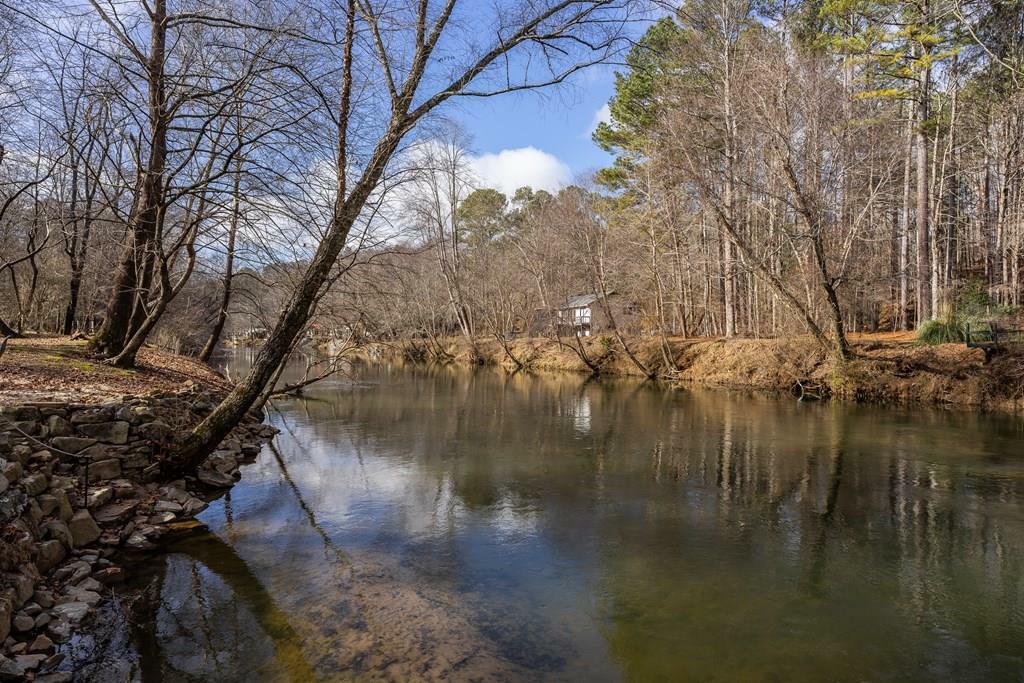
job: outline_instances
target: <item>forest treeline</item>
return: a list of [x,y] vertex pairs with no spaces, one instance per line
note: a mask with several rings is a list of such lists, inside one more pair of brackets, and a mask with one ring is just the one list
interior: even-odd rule
[[[392,306],[381,307],[388,334],[484,334],[498,338],[529,328],[538,311],[557,311],[572,293],[614,294],[621,302],[605,312],[617,343],[628,353],[628,335],[697,336],[772,336],[809,333],[837,359],[849,356],[846,333],[921,329],[928,339],[958,340],[971,319],[990,320],[1013,314],[1021,301],[1024,157],[1024,6],[1018,2],[803,2],[778,7],[737,0],[693,0],[652,25],[628,55],[609,106],[610,120],[599,125],[593,140],[616,158],[591,181],[552,196],[525,188],[510,199],[490,189],[474,190],[457,208],[435,205],[421,212],[427,254]],[[427,186],[461,189],[457,139],[441,147]]]
[[[779,4],[759,1],[522,0],[493,7],[465,0],[428,0],[397,4],[370,0],[209,1],[131,0],[37,3],[33,10],[2,0],[0,4],[0,335],[82,332],[107,362],[130,368],[144,343],[161,343],[207,359],[225,335],[256,331],[265,340],[252,370],[183,448],[184,460],[193,459],[245,410],[265,399],[284,361],[306,333],[350,340],[486,336],[504,342],[518,334],[548,334],[592,363],[583,344],[558,323],[569,296],[589,294],[603,310],[608,343],[632,358],[631,336],[669,337],[810,335],[838,362],[849,357],[847,332],[929,328],[954,339],[965,319],[1013,314],[1021,299],[1024,219],[1024,5],[1018,0],[820,0]],[[472,172],[472,140],[446,113],[448,101],[558,87],[586,68],[610,62],[619,66],[608,118],[592,135],[615,163],[557,193],[523,188],[510,197],[480,185]]]

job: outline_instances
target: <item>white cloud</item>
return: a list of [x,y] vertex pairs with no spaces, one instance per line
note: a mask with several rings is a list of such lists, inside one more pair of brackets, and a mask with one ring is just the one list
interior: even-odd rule
[[600,123],[611,123],[611,115],[609,106],[607,103],[595,112],[586,135],[589,138],[597,128]]
[[485,154],[473,159],[472,166],[482,186],[497,189],[510,197],[519,188],[525,186],[554,192],[568,185],[571,179],[571,169],[555,156],[529,145],[523,148],[503,150],[497,153]]

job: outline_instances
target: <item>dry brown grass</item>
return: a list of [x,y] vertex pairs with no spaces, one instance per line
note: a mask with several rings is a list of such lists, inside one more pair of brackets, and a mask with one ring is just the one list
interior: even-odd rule
[[126,395],[138,396],[155,392],[180,390],[188,380],[226,392],[230,387],[230,383],[204,363],[151,348],[140,350],[136,369],[126,370],[107,365],[91,353],[84,340],[73,340],[67,337],[29,337],[11,340],[6,351],[0,358],[0,404],[12,404],[25,401],[58,400],[95,403]]

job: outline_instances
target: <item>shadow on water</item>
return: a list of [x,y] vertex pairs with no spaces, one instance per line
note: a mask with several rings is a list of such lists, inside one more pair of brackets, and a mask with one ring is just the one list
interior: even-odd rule
[[281,610],[246,563],[231,546],[213,534],[203,533],[170,547],[164,561],[157,565],[143,596],[133,608],[131,618],[134,640],[140,656],[142,681],[149,682],[176,680],[236,680],[243,674],[298,680],[314,680],[315,676],[303,650],[300,638],[290,624],[288,615]]
[[271,420],[284,430],[227,497],[203,513],[212,533],[183,541],[153,565],[152,599],[137,613],[135,638],[147,680],[822,680],[1019,680],[1024,672],[1024,465],[1020,421],[963,414],[796,402],[721,392],[670,392],[654,384],[452,369],[384,367],[357,371],[357,382],[319,385],[302,398],[279,401]]

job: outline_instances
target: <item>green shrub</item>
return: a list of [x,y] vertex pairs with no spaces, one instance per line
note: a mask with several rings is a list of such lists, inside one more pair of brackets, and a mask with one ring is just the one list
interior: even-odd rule
[[950,343],[962,343],[966,339],[964,322],[953,315],[943,320],[932,319],[924,321],[919,328],[917,334],[918,341],[931,345]]
[[989,330],[989,323],[1014,314],[1015,308],[995,303],[990,296],[984,279],[972,279],[960,288],[953,302],[953,311],[941,318],[924,321],[918,329],[917,338],[920,342],[931,345],[950,343],[962,343],[966,341],[966,333],[969,324],[973,339]]

